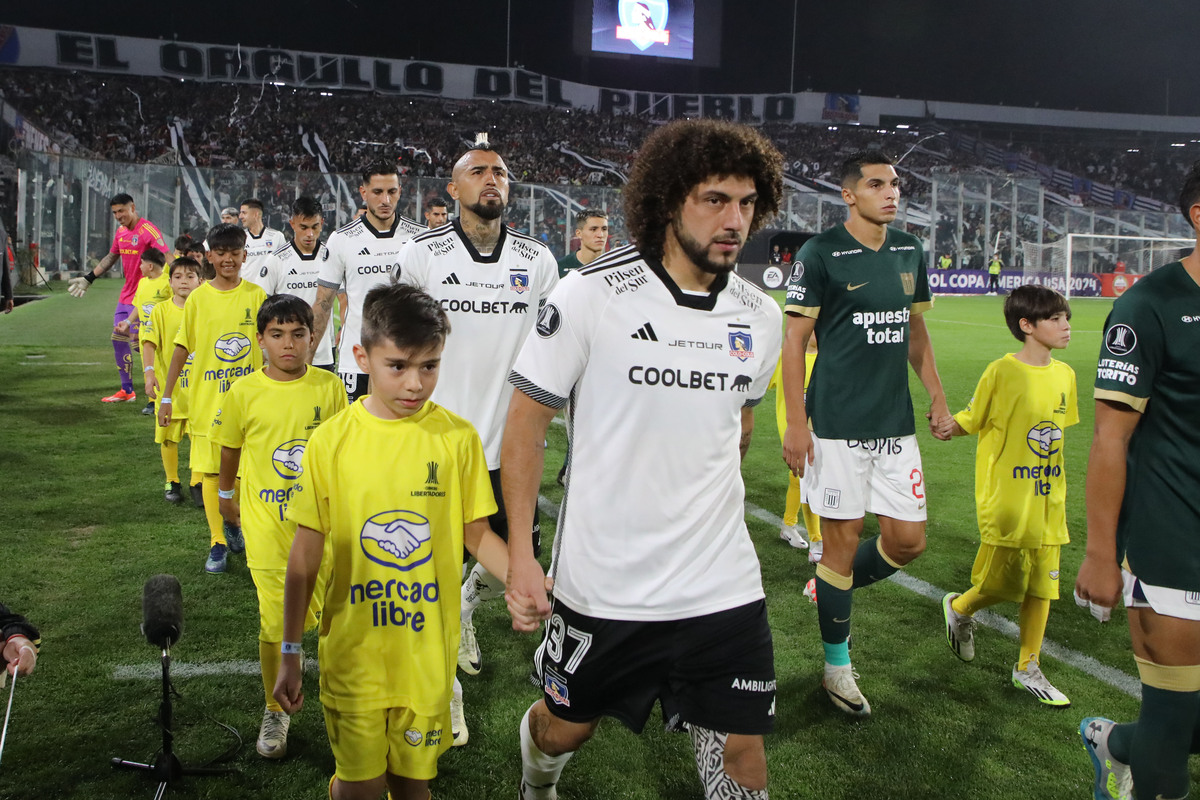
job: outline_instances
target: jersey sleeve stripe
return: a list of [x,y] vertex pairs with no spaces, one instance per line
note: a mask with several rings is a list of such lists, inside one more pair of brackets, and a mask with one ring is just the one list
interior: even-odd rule
[[815,318],[819,318],[820,306],[802,306],[798,304],[787,304],[784,309],[785,313]]
[[932,300],[925,302],[913,303],[911,306],[911,313],[916,314],[923,314],[932,309],[934,304]]
[[758,405],[762,402],[763,398],[761,395],[760,397],[753,399],[748,399],[743,405],[744,408],[752,408]]
[[1114,390],[1102,389],[1097,388],[1094,392],[1094,398],[1097,400],[1107,400],[1124,404],[1141,413],[1145,412],[1149,398],[1142,398]]
[[556,395],[543,389],[515,371],[510,372],[509,382],[537,402],[550,408],[561,409],[567,405],[568,398]]
[[326,281],[318,278],[318,286],[331,289],[337,292],[341,287],[341,283]]

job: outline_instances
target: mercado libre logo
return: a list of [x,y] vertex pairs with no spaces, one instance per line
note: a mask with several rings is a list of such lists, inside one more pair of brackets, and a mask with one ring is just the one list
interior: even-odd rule
[[428,561],[432,555],[431,530],[428,518],[409,510],[391,510],[374,515],[365,522],[360,533],[360,546],[366,557],[377,564],[403,571],[408,571]]
[[241,360],[242,356],[250,349],[251,343],[248,337],[243,334],[234,332],[222,335],[215,341],[214,348],[217,358],[226,362],[235,362]]
[[286,480],[295,480],[301,473],[301,463],[307,440],[301,439],[293,439],[277,447],[272,454],[272,465],[278,475]]
[[1033,426],[1027,434],[1027,442],[1031,451],[1040,458],[1046,459],[1058,453],[1061,448],[1061,443],[1063,435],[1062,430],[1051,421],[1042,421]]

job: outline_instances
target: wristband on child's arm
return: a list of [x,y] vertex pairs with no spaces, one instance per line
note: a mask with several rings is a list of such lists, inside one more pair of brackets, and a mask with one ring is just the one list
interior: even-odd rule
[[150,365],[152,366],[148,366],[144,367],[144,372],[151,372],[155,370],[154,366]]
[[218,489],[218,497],[221,499],[233,499],[235,495],[235,490],[222,490]]
[[173,400],[169,397],[163,397],[159,400],[160,404],[171,404]]
[[287,655],[288,654],[301,654],[302,650],[302,644],[298,642],[285,642],[287,641],[281,643],[281,654]]

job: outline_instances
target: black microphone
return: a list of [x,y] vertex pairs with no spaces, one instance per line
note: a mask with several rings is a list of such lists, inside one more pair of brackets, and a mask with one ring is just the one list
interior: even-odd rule
[[181,587],[177,577],[167,574],[154,575],[145,582],[143,596],[143,615],[142,632],[150,643],[162,649],[167,649],[180,638],[183,628],[183,613]]

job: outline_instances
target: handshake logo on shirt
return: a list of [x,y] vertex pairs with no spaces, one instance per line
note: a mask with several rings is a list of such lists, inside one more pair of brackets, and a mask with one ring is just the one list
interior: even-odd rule
[[429,519],[419,514],[405,510],[391,510],[374,515],[364,523],[360,536],[360,545],[367,558],[381,565],[403,571],[407,571],[428,561],[432,555],[431,533]]

